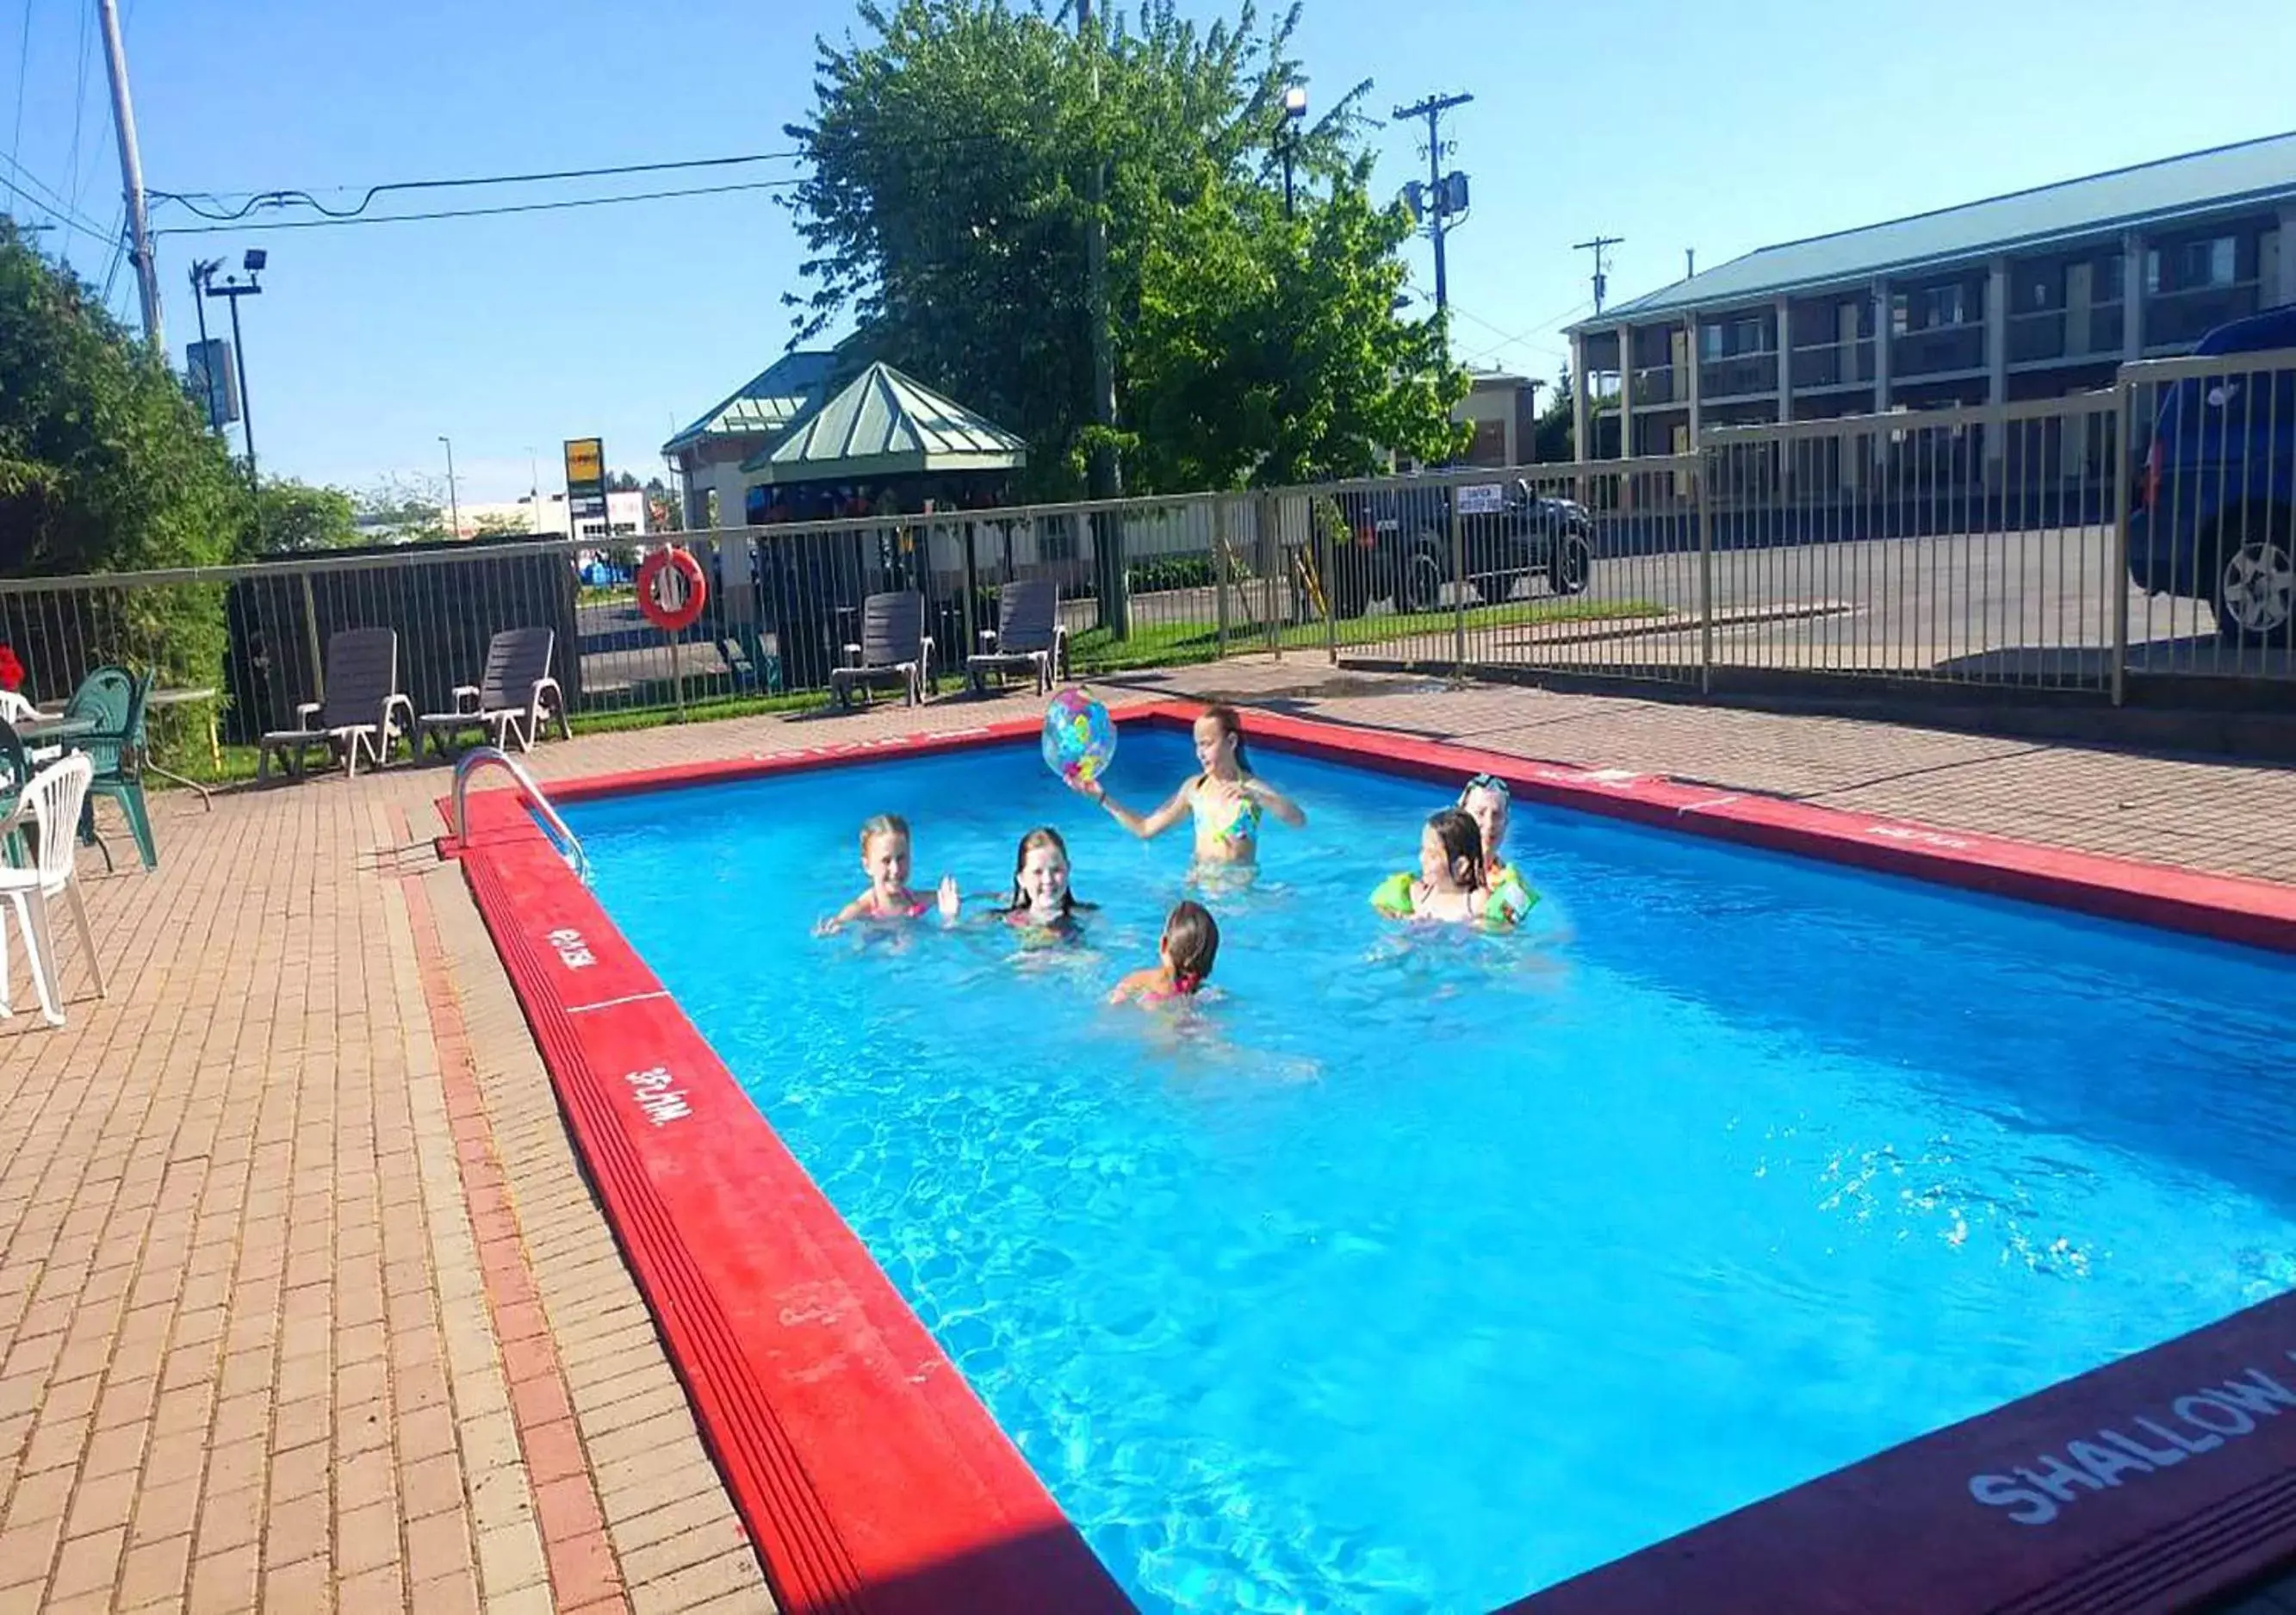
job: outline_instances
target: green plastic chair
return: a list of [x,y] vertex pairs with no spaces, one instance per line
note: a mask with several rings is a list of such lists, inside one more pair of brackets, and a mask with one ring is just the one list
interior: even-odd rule
[[146,701],[156,677],[152,672],[137,676],[114,665],[95,668],[82,682],[65,709],[68,716],[96,718],[97,729],[73,741],[73,748],[89,756],[94,770],[79,828],[83,843],[100,845],[94,830],[94,803],[97,797],[116,800],[127,822],[146,870],[158,867],[156,848],[142,782],[142,765],[147,744]]
[[[29,782],[32,772],[19,734],[11,724],[0,718],[0,821],[8,818],[17,807],[23,788]],[[20,829],[12,828],[0,838],[0,862],[22,866],[29,865],[28,848]]]

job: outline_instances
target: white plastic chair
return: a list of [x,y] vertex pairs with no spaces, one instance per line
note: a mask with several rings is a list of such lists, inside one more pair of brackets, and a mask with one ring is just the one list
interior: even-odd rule
[[0,689],[0,721],[12,726],[38,716],[38,709],[29,699],[15,692]]
[[52,1025],[62,1026],[61,976],[49,918],[50,899],[67,896],[98,996],[105,993],[94,934],[76,875],[77,831],[92,776],[94,764],[86,755],[76,753],[31,776],[16,809],[0,823],[0,832],[20,825],[28,815],[38,835],[35,864],[26,868],[0,865],[0,1016],[9,1015],[6,914],[12,913],[25,939],[29,967],[45,1019]]

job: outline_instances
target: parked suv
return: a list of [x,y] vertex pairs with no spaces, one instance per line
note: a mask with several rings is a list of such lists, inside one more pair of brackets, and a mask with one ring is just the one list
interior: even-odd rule
[[[1392,599],[1399,611],[1422,614],[1442,608],[1447,584],[1472,583],[1487,602],[1504,600],[1518,579],[1540,576],[1555,594],[1578,594],[1587,587],[1593,559],[1593,522],[1586,507],[1572,500],[1538,494],[1525,479],[1456,488],[1403,483],[1341,493],[1335,497],[1345,526],[1333,548],[1332,608],[1341,617],[1359,617],[1374,600]],[[1448,526],[1456,499],[1465,566],[1458,577]]]
[[[2167,384],[2156,415],[2136,507],[2129,516],[2128,570],[2136,586],[2150,593],[2202,598],[2214,608],[2219,635],[2232,644],[2290,644],[2296,613],[2296,366],[2245,373],[2228,365],[2224,372]],[[2196,356],[2229,356],[2296,348],[2296,305],[2288,305],[2226,324],[2207,333],[2194,349]]]

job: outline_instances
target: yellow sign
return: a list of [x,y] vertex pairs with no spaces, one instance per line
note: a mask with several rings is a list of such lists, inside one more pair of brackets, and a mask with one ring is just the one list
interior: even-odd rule
[[565,441],[564,452],[566,479],[570,488],[603,482],[605,475],[603,460],[603,441],[599,438]]

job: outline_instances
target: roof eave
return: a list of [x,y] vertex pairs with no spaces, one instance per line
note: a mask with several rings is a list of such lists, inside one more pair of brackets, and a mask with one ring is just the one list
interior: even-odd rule
[[939,454],[908,451],[827,461],[800,460],[788,463],[768,463],[756,468],[759,486],[791,485],[813,482],[956,472],[1017,470],[1026,466],[1027,457],[1024,448],[1011,451]]
[[[1988,243],[1983,250],[1918,256],[1882,261],[1851,274],[1817,279],[1784,280],[1701,299],[1672,296],[1677,289],[1692,283],[1685,281],[1636,299],[1603,316],[1564,326],[1564,334],[1607,333],[1640,320],[1773,299],[1778,296],[1854,288],[1877,279],[1922,270],[1940,270],[1984,261],[1996,254],[2025,251],[2137,228],[2249,209],[2267,202],[2296,200],[2296,184],[2264,187],[2177,207],[2103,217],[2069,228],[2035,233]],[[1726,264],[1709,273],[1718,275],[1731,266]]]

